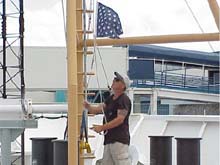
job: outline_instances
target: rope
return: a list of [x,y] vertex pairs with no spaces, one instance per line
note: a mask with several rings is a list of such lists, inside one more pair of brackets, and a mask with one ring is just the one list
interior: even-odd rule
[[[97,48],[98,53],[102,67],[104,74],[107,84],[108,88],[110,87],[108,80],[107,73],[106,75],[106,70],[104,66],[100,51],[99,47],[97,45],[96,38],[96,34],[97,28],[96,30],[97,20],[98,9],[97,0],[96,3],[96,11],[94,15],[94,20],[93,18],[94,22],[93,25],[95,26],[93,28],[95,29],[93,34],[94,42],[94,49]],[[96,18],[95,16],[96,13]]]
[[[91,19],[92,15],[93,14],[89,13],[88,26],[88,32],[90,30],[92,18]],[[94,1],[90,0],[90,5],[89,9],[92,10],[93,9],[94,11],[94,8],[92,2]],[[94,17],[93,16],[93,18],[94,18]],[[88,35],[89,35],[89,34],[88,33]]]
[[[90,12],[88,22],[88,31],[92,30],[91,29],[91,27],[92,17],[91,19],[92,15]],[[93,10],[94,10],[94,5],[93,5],[91,0],[90,1],[90,8],[88,9]],[[94,62],[94,54],[93,57],[90,69],[92,70],[94,65],[93,66]],[[91,74],[89,77],[88,75],[88,81],[86,85],[88,86],[89,83],[91,78]],[[93,21],[94,19],[94,13],[93,15]],[[88,39],[89,35],[89,33],[87,36]],[[93,29],[94,31],[94,28]]]
[[[97,74],[97,82],[100,96],[100,102],[102,103],[103,102],[102,97],[101,89],[99,79]],[[104,117],[104,122],[107,123],[107,119],[104,112],[103,105],[101,109]],[[94,55],[95,59],[94,57],[95,61],[95,65],[96,63],[95,67],[96,65],[96,72],[98,68],[97,63],[96,54],[94,51]],[[107,131],[105,131],[104,134],[105,135],[109,132]],[[94,40],[94,44],[96,44],[96,41],[95,43],[96,40]]]
[[[107,84],[107,87],[110,88],[110,87],[107,75],[106,70],[104,66],[103,60],[100,52],[100,48],[97,46],[96,39],[96,27],[95,29],[97,21],[95,18],[95,14],[93,14],[93,24],[94,34],[93,32],[94,43],[93,47],[94,55],[95,55],[97,51],[100,59],[100,60],[103,72],[104,72],[105,79]],[[91,69],[93,68],[95,59],[93,55],[93,57],[91,65]],[[89,79],[88,84],[89,82],[91,77],[90,75]],[[96,12],[94,13],[97,13],[97,8],[96,6]],[[96,3],[97,5],[97,2]]]
[[[93,22],[93,27],[94,31],[93,36],[94,41],[93,50],[94,54],[93,55],[93,59],[95,62],[96,71],[98,71],[97,61],[97,57],[96,48],[97,48],[99,54],[100,54],[99,49],[98,50],[96,40],[95,29],[96,21],[97,20],[93,19],[94,23]],[[99,77],[97,73],[96,78],[98,87],[100,96],[100,100],[101,104],[103,102],[102,93],[100,85]],[[107,119],[104,112],[103,106],[102,105],[102,110],[101,108],[104,117],[102,118],[104,118],[104,122],[107,123]],[[103,61],[101,61],[103,68],[105,71],[104,64],[103,66]],[[108,84],[108,78],[107,80],[106,72],[104,71],[105,72],[105,76]],[[109,132],[107,131],[105,131],[104,134],[105,135]],[[97,5],[97,2],[96,3]],[[97,10],[97,7],[96,8]]]
[[42,118],[53,120],[63,118],[69,118],[67,116],[63,115],[55,117],[50,116],[46,116],[42,115],[34,118],[38,120],[39,119],[44,119]]
[[[109,84],[107,75],[106,70],[104,66],[104,65],[100,51],[99,47],[97,47],[97,45],[94,41],[93,51],[94,53],[91,65],[90,69],[91,67],[91,71],[92,70],[94,66],[94,60],[95,62],[94,58],[95,60],[94,56],[96,53],[94,52],[99,52],[98,53],[102,67],[102,69],[104,73],[105,79],[107,83],[108,88],[110,88],[110,85]],[[95,29],[96,23],[95,14],[93,14],[93,32],[94,30],[93,37],[95,42],[96,40],[96,34],[95,36],[96,31],[95,33],[96,27]],[[92,21],[91,16],[92,15],[90,12],[89,16],[88,25],[88,30],[90,30],[91,26],[91,19]],[[89,76],[87,85],[87,87],[91,79],[91,76]],[[90,8],[92,11],[92,1],[90,1]],[[93,11],[94,9],[94,3],[93,5]],[[96,11],[95,13],[97,13],[97,10]],[[97,7],[95,8],[97,9]],[[97,51],[96,50],[97,48]]]
[[102,59],[99,47],[97,47],[98,53],[102,66],[105,78],[106,79],[108,88],[110,88],[110,86],[108,80],[107,74],[103,63],[103,59]]
[[88,131],[87,127],[88,129],[87,124],[87,110],[83,110],[82,117],[81,125],[80,132],[80,140],[83,140],[83,134],[85,137],[87,143],[88,141]]
[[62,8],[63,22],[63,26],[64,28],[65,40],[67,46],[67,35],[66,26],[65,13],[64,4],[64,0],[61,0]]
[[[186,5],[187,5],[187,9],[188,8],[190,12],[197,24],[201,32],[204,33],[204,31],[198,20],[195,15],[192,9],[187,1],[188,0],[184,0]],[[212,51],[215,52],[214,48],[213,47],[209,41],[208,42],[208,43]]]
[[[83,30],[84,28],[83,37],[83,45],[84,63],[84,76],[85,94],[85,100],[87,100],[87,89],[90,78],[90,76],[87,84],[87,75],[86,73],[87,71],[86,62],[87,64],[86,53],[87,51],[86,38],[88,38],[90,34],[86,35],[86,12],[85,14],[86,8],[86,2],[87,1],[83,0]],[[92,66],[92,68],[95,60],[96,62],[95,61],[96,66],[96,72],[98,69],[97,62],[96,49],[97,45],[96,40],[96,36],[97,35],[93,34],[94,40],[94,52]],[[66,24],[64,6],[64,0],[61,0],[63,17],[64,29],[65,37],[66,43],[67,41]],[[107,82],[108,88],[109,86],[109,84],[106,71],[105,69],[99,48],[97,48],[98,53],[103,70],[105,78]],[[87,122],[87,119],[86,121],[88,111],[84,109],[83,114],[82,123],[81,127],[84,127],[84,122]],[[101,102],[103,102],[102,94],[99,80],[99,76],[97,74],[96,79],[97,77],[97,83],[98,85]],[[92,14],[89,14],[88,25],[88,31],[90,30],[91,26],[91,18]],[[95,29],[96,22],[94,14],[93,13],[93,18],[94,22],[93,25],[93,29]],[[104,120],[106,124],[107,122],[107,120],[102,107],[102,112],[104,116]],[[92,5],[94,10],[94,5],[91,0],[90,3],[90,9],[92,9]],[[66,128],[64,137],[64,139],[67,134],[67,128]],[[79,40],[79,37],[77,33],[77,40]],[[89,123],[86,123],[86,127],[87,125]],[[97,2],[96,3],[97,5]]]

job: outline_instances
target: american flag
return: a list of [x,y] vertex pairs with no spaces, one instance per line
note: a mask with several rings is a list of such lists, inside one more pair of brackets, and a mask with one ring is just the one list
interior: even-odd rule
[[119,38],[119,35],[123,34],[123,32],[120,20],[118,14],[111,8],[106,6],[99,2],[98,1],[98,6],[97,23],[97,37],[106,37],[115,38]]

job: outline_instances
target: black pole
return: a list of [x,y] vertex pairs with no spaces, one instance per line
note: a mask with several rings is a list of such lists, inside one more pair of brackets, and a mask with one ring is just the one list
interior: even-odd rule
[[172,137],[174,136],[149,136],[150,138],[150,165],[172,165]]
[[54,165],[68,165],[68,141],[66,140],[54,140],[53,143],[54,152],[53,153],[53,161]]
[[177,141],[177,165],[200,165],[200,142],[201,138],[175,138]]
[[[24,15],[23,4],[23,0],[19,0],[20,13],[19,14],[19,30],[20,48],[20,54],[19,65],[20,73],[21,91],[21,104],[23,112],[26,112],[24,103],[25,95],[25,91],[24,74],[24,18],[23,13]],[[25,165],[25,136],[24,131],[21,135],[21,165]]]
[[[21,134],[21,165],[25,165],[25,149],[24,149],[25,148],[25,133],[24,132]],[[25,130],[24,130],[25,131]]]
[[[54,165],[53,158],[54,149],[52,141],[58,139],[54,137],[38,137],[36,138],[31,138],[32,142],[32,165]],[[61,163],[60,165],[62,165]]]
[[6,39],[7,41],[6,34],[7,36],[6,31],[6,0],[3,0],[3,6],[2,21],[2,30],[3,46],[3,62],[2,66],[3,72],[3,87],[2,96],[4,99],[7,98],[6,89],[6,74],[7,70],[6,63]]
[[23,6],[23,0],[20,0],[20,8],[19,23],[19,30],[20,46],[20,68],[21,84],[21,99],[25,99],[25,90],[24,75],[24,18],[23,13],[24,15]]

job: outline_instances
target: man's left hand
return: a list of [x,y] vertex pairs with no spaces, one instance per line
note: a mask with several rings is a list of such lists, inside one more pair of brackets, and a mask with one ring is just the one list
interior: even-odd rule
[[103,125],[93,125],[93,127],[91,129],[98,133],[103,132],[101,131],[105,131],[103,129]]

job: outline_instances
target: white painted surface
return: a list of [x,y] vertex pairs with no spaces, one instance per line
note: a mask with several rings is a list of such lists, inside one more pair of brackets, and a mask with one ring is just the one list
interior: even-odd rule
[[[130,122],[131,141],[131,145],[133,148],[131,152],[138,151],[133,154],[139,154],[135,156],[140,161],[148,165],[149,161],[150,151],[150,142],[148,136],[153,135],[161,135],[161,131],[165,135],[170,135],[176,137],[199,137],[201,134],[201,128],[203,127],[203,123],[206,122],[207,124],[202,135],[201,146],[201,165],[219,165],[220,162],[219,157],[220,152],[219,145],[219,138],[220,129],[219,125],[220,117],[218,116],[152,116],[140,114],[131,115]],[[26,130],[26,152],[31,152],[31,142],[29,139],[32,137],[57,137],[62,140],[63,134],[65,129],[66,119],[51,120],[45,119],[40,119],[38,129],[30,129]],[[96,160],[102,158],[103,146],[103,136],[97,134],[89,129],[89,135],[95,135],[95,138],[90,138],[89,140],[92,150],[95,150],[96,159],[93,160],[93,165],[94,165]],[[94,117],[89,117],[89,127],[93,124],[101,124],[103,116],[102,115],[98,115]],[[176,141],[177,140],[173,139],[173,165],[176,165]],[[164,128],[167,122],[168,122],[166,129]]]
[[[24,59],[25,64],[24,69],[25,67],[25,84],[27,89],[31,89],[36,91],[38,89],[42,90],[51,89],[55,90],[60,89],[67,89],[67,56],[65,47],[25,47],[25,61]],[[127,70],[127,48],[117,47],[102,47],[97,49],[96,53],[97,69],[95,63],[91,70],[91,64],[93,57],[92,55],[88,55],[87,60],[87,71],[92,71],[97,74],[96,76],[92,76],[88,86],[91,88],[98,88],[97,84],[97,75],[100,82],[100,88],[107,88],[107,81],[111,84],[112,79],[114,75],[114,71],[125,74]],[[17,60],[10,50],[7,48],[7,65],[17,65]],[[13,80],[18,84],[20,83],[20,77],[16,76]],[[6,88],[14,88],[14,85],[12,83],[8,83]],[[103,69],[102,65],[104,66],[106,74],[108,75],[108,80],[106,80]],[[12,76],[17,70],[10,69]],[[18,48],[14,47],[15,52],[18,52]],[[0,72],[0,77],[2,77],[3,72]],[[2,84],[2,79],[0,79],[0,84]]]
[[[96,75],[95,76],[91,76],[90,79],[88,88],[93,88],[97,89],[99,87],[97,81],[97,77],[99,80],[101,89],[102,88],[107,89],[108,82],[110,86],[111,84],[114,76],[114,72],[116,71],[121,74],[126,74],[128,69],[127,68],[127,48],[117,47],[101,47],[96,50],[96,60],[94,61],[97,61],[97,70],[95,65],[94,63],[93,69],[89,69],[91,68],[92,56],[88,56],[87,59],[88,59],[87,68],[88,71],[92,71],[95,72]],[[105,72],[106,72],[107,78],[107,80],[104,73]],[[104,65],[104,70],[103,68]]]

